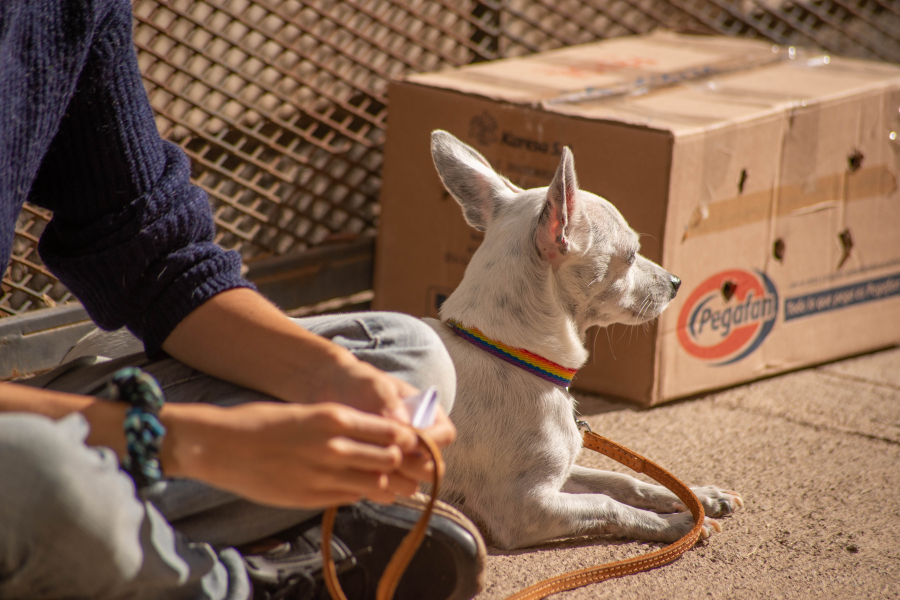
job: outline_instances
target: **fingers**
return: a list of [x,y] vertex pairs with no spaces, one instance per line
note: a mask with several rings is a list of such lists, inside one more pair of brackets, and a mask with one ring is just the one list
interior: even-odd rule
[[[414,452],[405,453],[399,471],[407,477],[421,482],[432,483],[434,468],[434,463],[427,451],[419,444]],[[456,438],[456,431],[455,427],[445,413],[440,405],[436,410],[435,423],[424,431],[439,448],[446,447]]]
[[352,362],[340,365],[330,372],[321,374],[322,384],[320,392],[313,395],[312,402],[336,402],[355,408],[364,412],[379,415],[408,425],[410,418],[408,413],[402,399],[417,392],[414,386],[367,363],[354,358]]
[[392,376],[395,381],[397,386],[397,390],[401,398],[405,398],[411,395],[418,393],[420,390],[411,384],[404,380]]
[[[413,429],[380,416],[364,413],[344,406],[323,404],[315,407],[325,413],[323,431],[329,437],[328,446],[334,453],[333,461],[336,467],[349,467],[362,470],[377,471],[402,477],[408,487],[415,486],[416,482],[431,482],[434,468],[432,459],[419,445],[418,439]],[[428,430],[439,438],[444,445],[455,436],[455,429],[441,409],[436,425]]]
[[365,498],[382,503],[390,503],[394,501],[396,495],[411,496],[418,488],[419,483],[396,472],[390,474],[366,472],[350,469],[337,472],[339,477],[332,479],[328,490],[339,493],[357,493],[359,498]]
[[394,403],[394,404],[387,406],[384,412],[384,416],[404,424],[409,424],[411,420],[411,417],[408,410],[405,405],[401,403],[399,404]]
[[[381,482],[376,486],[372,481],[358,475],[350,480],[364,483],[365,488],[359,490],[367,497],[378,502],[392,502],[394,494],[409,495],[416,491],[419,482],[432,482],[434,464],[430,457],[421,450],[416,434],[412,428],[387,419],[341,406],[334,406],[337,413],[334,427],[341,430],[341,435],[330,439],[327,444],[334,453],[335,466],[339,468],[349,468],[361,471],[377,472],[388,478],[387,483]],[[447,433],[439,428],[438,432],[445,439]],[[324,410],[332,407],[322,405]],[[450,424],[454,436],[455,430]],[[449,424],[449,419],[443,418]]]
[[[373,379],[371,393],[373,397],[368,403],[380,408],[370,411],[403,424],[410,424],[410,414],[403,401],[407,396],[415,394],[418,390],[406,382],[384,372],[378,370],[373,367],[372,372]],[[352,406],[356,403],[348,398],[348,404]]]
[[382,446],[359,442],[355,440],[343,437],[334,437],[326,443],[328,449],[332,454],[331,458],[334,466],[383,473],[389,473],[399,468],[403,459],[403,453],[397,445]]
[[430,427],[424,430],[440,449],[445,447],[454,441],[456,436],[456,428],[444,411],[439,405],[436,409],[436,415],[434,424]]
[[390,501],[395,494],[390,488],[390,479],[386,474],[366,472],[349,469],[338,471],[330,471],[326,473],[321,473],[319,480],[321,484],[325,486],[325,491],[333,493],[345,493],[356,494],[360,497],[366,497],[381,501]]
[[384,416],[394,419],[402,423],[407,424],[411,423],[411,416],[404,400],[410,396],[417,394],[419,390],[407,382],[393,376],[385,374],[391,384],[391,392],[384,397],[385,409],[383,412]]
[[417,480],[407,477],[398,472],[394,472],[388,475],[388,488],[392,493],[392,497],[388,498],[385,502],[394,502],[393,494],[398,494],[406,497],[410,496],[418,490],[419,484]]
[[204,449],[191,472],[192,476],[260,503],[286,507],[307,507],[354,502],[364,497],[379,502],[391,503],[397,494],[409,495],[416,491],[418,479],[426,471],[420,465],[410,470],[413,476],[400,470],[407,456],[414,456],[418,442],[415,432],[409,427],[388,419],[336,404],[310,405],[259,402],[223,409],[205,409],[202,415],[172,423],[171,431],[186,439],[193,439],[196,446]]
[[434,463],[430,455],[419,446],[408,452],[402,452],[398,446],[394,445],[383,447],[359,442],[355,440],[344,438],[333,438],[328,444],[334,453],[333,459],[336,465],[384,473],[390,473],[392,477],[396,474],[411,482],[421,482],[432,483],[434,468]]
[[316,407],[323,412],[322,430],[334,436],[343,436],[360,442],[382,446],[396,445],[404,452],[412,452],[418,446],[418,441],[414,431],[410,427],[386,418],[356,410],[342,405],[332,404],[323,404]]
[[432,483],[434,470],[434,463],[426,453],[421,452],[404,455],[403,460],[397,471],[405,477],[415,481],[427,483]]

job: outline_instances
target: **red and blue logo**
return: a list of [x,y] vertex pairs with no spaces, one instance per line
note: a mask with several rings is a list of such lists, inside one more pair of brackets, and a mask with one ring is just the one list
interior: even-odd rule
[[744,359],[761,345],[775,325],[778,309],[778,296],[774,284],[764,273],[734,269],[717,273],[700,284],[691,294],[679,314],[677,331],[680,344],[690,355],[718,366],[728,365]]

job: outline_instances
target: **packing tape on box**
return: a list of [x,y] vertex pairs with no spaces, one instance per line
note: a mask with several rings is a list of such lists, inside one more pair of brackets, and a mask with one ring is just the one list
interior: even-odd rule
[[889,195],[897,189],[896,175],[885,165],[863,168],[856,172],[834,174],[818,178],[813,185],[784,185],[777,188],[746,194],[712,203],[696,208],[685,228],[683,239],[714,233],[769,219],[772,214],[773,202],[777,202],[776,211],[777,216],[799,215],[834,206],[843,201],[849,202]]

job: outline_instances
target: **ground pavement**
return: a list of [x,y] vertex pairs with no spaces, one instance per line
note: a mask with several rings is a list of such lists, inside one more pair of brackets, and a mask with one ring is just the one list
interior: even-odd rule
[[[654,460],[691,485],[714,484],[741,492],[746,504],[732,517],[721,519],[723,529],[673,563],[654,570],[555,595],[553,599],[794,599],[900,599],[900,349],[892,349],[756,382],[695,399],[646,410],[578,394],[582,412],[594,430]],[[490,549],[487,564],[487,587],[476,600],[499,600],[524,587],[555,574],[641,554],[662,546],[600,537],[556,542],[514,553]],[[579,461],[584,465],[628,471],[600,455],[584,452]]]

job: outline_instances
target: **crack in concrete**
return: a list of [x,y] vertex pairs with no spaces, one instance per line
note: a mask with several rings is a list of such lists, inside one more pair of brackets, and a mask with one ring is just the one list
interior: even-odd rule
[[831,371],[823,369],[818,369],[815,371],[819,374],[826,375],[835,378],[859,383],[863,383],[879,387],[883,387],[892,390],[900,392],[900,385],[887,382],[878,381],[858,376],[851,375],[843,373]]
[[900,447],[900,440],[886,437],[875,434],[871,434],[830,425],[812,423],[799,418],[783,414],[772,413],[761,410],[755,410],[744,406],[726,405],[726,407],[736,411],[741,411],[753,415],[772,418],[779,418],[790,423],[810,428],[817,431],[824,431],[855,436],[876,441],[884,442],[894,446]]

